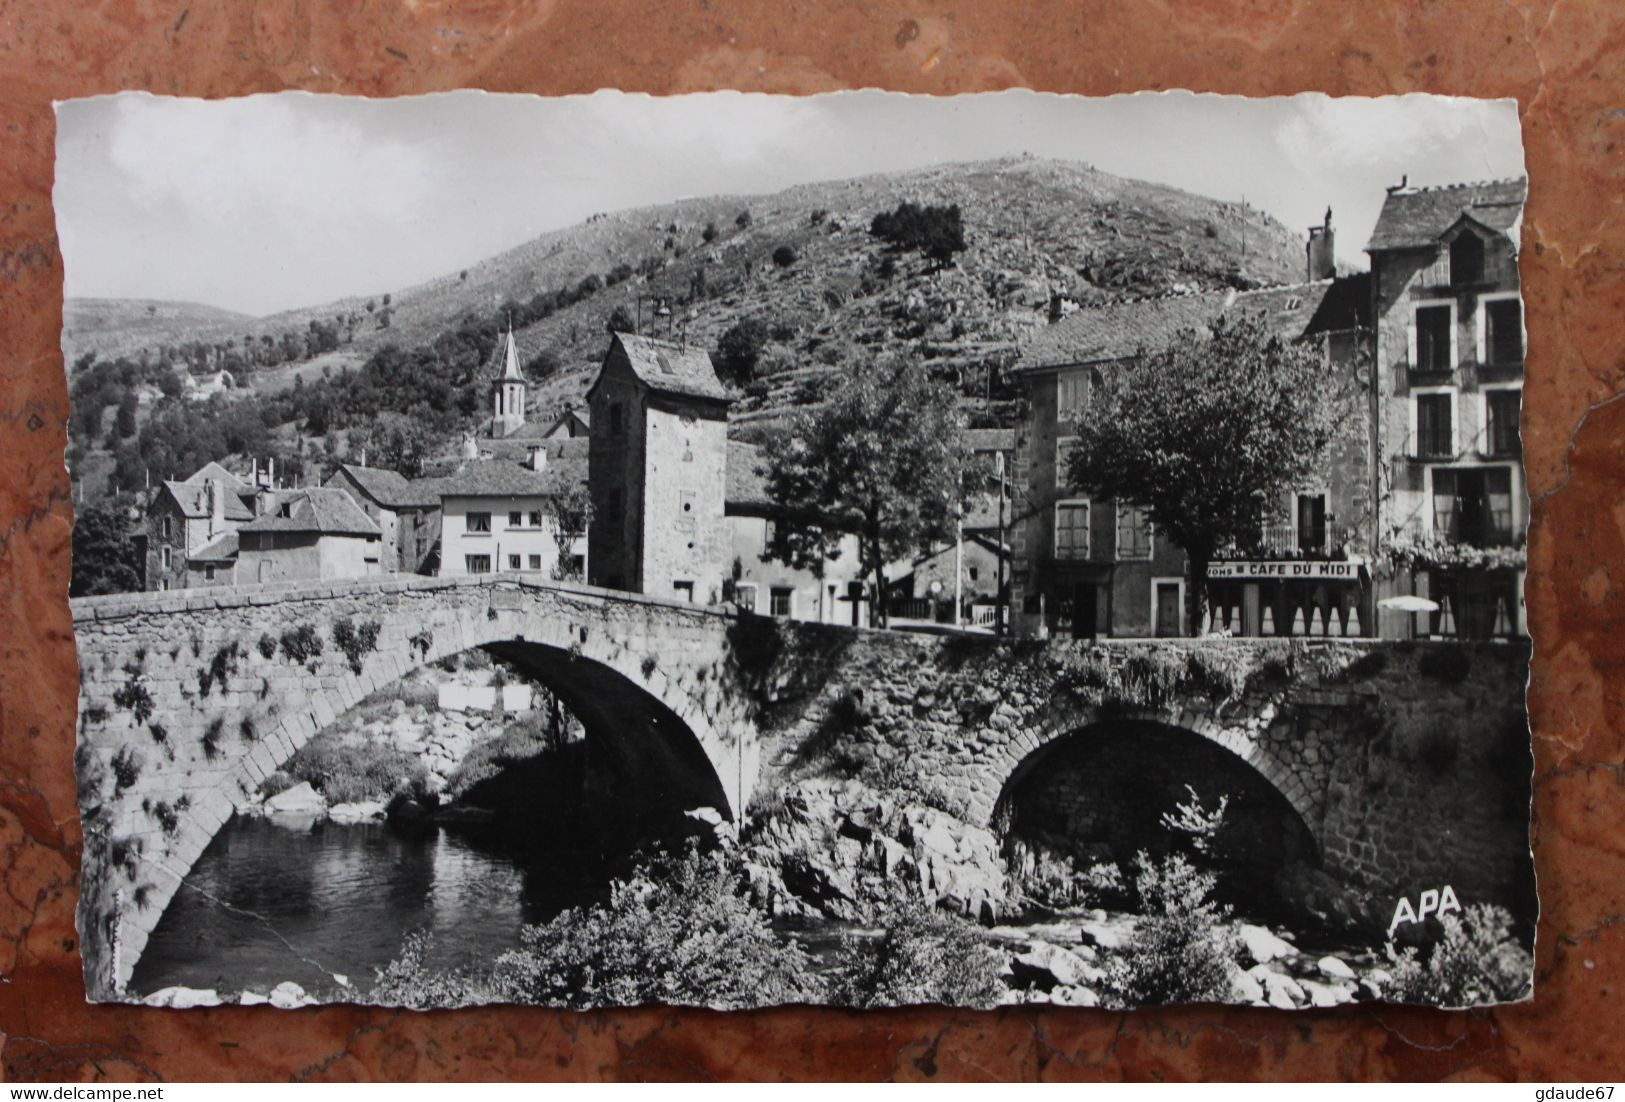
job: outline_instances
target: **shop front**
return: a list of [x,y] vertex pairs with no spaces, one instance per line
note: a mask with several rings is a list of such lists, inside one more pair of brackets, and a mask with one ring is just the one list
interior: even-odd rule
[[1365,564],[1358,559],[1330,561],[1308,560],[1236,560],[1211,563],[1207,574],[1208,633],[1226,633],[1239,636],[1304,636],[1361,637],[1374,634],[1371,576]]

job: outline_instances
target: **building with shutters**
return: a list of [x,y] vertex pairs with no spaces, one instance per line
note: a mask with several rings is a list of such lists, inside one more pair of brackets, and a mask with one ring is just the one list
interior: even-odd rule
[[1339,391],[1360,414],[1347,418],[1333,442],[1331,460],[1320,480],[1294,488],[1262,513],[1256,536],[1218,556],[1208,573],[1209,630],[1244,635],[1370,635],[1374,630],[1376,515],[1373,490],[1369,374],[1360,368],[1369,346],[1370,287],[1365,274],[1337,277],[1333,271],[1331,214],[1309,233],[1305,283],[1249,290],[1228,289],[1081,308],[1039,331],[1026,345],[1014,373],[1026,392],[1026,415],[1019,429],[1011,479],[1012,626],[1018,634],[1136,637],[1184,635],[1188,632],[1189,569],[1183,551],[1159,535],[1138,502],[1090,500],[1068,489],[1065,467],[1074,419],[1113,370],[1142,355],[1163,352],[1181,331],[1202,331],[1222,314],[1257,314],[1281,337],[1318,346],[1326,363],[1325,385]]
[[1431,612],[1385,613],[1384,635],[1483,639],[1526,634],[1522,595],[1528,510],[1519,431],[1525,340],[1518,268],[1518,235],[1528,183],[1522,178],[1436,187],[1390,187],[1369,243],[1377,373],[1383,544],[1394,571],[1386,586],[1392,593],[1424,597],[1439,606]]

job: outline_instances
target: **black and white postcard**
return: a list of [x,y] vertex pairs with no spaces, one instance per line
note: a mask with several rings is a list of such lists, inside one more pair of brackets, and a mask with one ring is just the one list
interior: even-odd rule
[[1459,1008],[1529,998],[1537,901],[1528,841],[1532,762],[1524,699],[1530,650],[1523,599],[1528,508],[1519,432],[1525,344],[1518,261],[1526,178],[1515,103],[1439,98],[835,94],[531,97],[462,93],[390,100],[287,94],[208,102],[129,94],[59,103],[57,181],[74,508],[72,606],[81,680],[76,767],[85,841],[79,917],[88,998],[174,1008],[229,1004],[838,1006],[1231,1003],[1289,1010],[1377,1000]]

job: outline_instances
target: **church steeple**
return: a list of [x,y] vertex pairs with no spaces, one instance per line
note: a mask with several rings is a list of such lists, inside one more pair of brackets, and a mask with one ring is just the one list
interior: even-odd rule
[[500,438],[511,434],[525,423],[526,383],[520,370],[517,347],[510,322],[508,330],[500,347],[504,365],[493,385],[493,414],[491,432],[492,438]]

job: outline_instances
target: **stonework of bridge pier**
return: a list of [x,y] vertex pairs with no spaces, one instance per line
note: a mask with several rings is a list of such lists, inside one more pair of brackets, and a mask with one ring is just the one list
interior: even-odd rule
[[[1177,776],[1194,745],[1190,762],[1228,762],[1237,786],[1266,786],[1302,825],[1319,861],[1342,877],[1376,888],[1413,891],[1442,881],[1487,898],[1518,880],[1509,862],[1526,853],[1529,768],[1522,696],[1527,647],[1251,640],[1014,644],[985,637],[933,637],[782,621],[580,586],[503,575],[453,579],[406,578],[117,596],[73,602],[81,675],[79,772],[86,837],[80,920],[91,997],[118,998],[166,906],[209,841],[291,755],[348,709],[424,665],[479,647],[510,661],[555,692],[624,771],[645,773],[680,811],[708,805],[738,823],[758,794],[819,771],[871,769],[937,794],[971,822],[1001,830],[1021,800],[1089,801],[1062,768],[1082,746],[1159,756],[1155,767]],[[1041,797],[1029,777],[1047,778]]]

